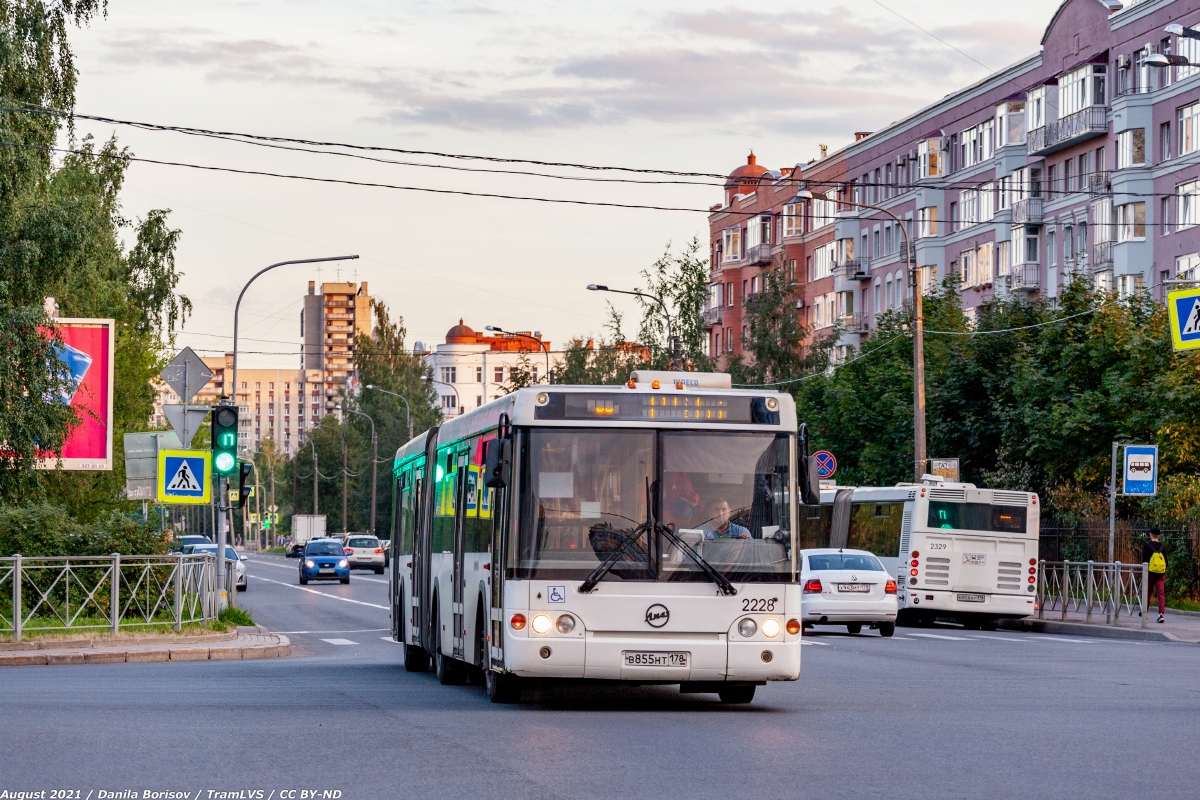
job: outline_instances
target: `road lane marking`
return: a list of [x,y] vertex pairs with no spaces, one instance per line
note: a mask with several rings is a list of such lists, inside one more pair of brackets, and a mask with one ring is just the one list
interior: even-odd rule
[[1039,637],[1040,640],[1047,641],[1067,642],[1071,643],[1094,644],[1098,642],[1092,641],[1067,638],[1052,634]]
[[316,590],[284,582],[251,575],[257,580],[268,582],[311,593],[320,596],[375,608],[385,610],[389,610],[387,606],[371,603],[321,592]]
[[[268,561],[263,561],[255,559],[243,559],[248,562],[257,565],[264,565],[291,570],[299,568],[286,564],[278,564]],[[369,578],[365,578],[361,576],[356,576],[356,580],[386,584],[389,582],[385,579]]]
[[347,645],[357,645],[359,642],[341,638],[330,638],[321,640],[332,645],[344,646]]
[[893,635],[892,637],[880,637],[883,638],[890,638],[896,640],[911,640],[911,638],[910,637],[902,636],[897,636]]
[[830,646],[829,643],[814,641],[805,640],[801,640],[801,644],[805,645],[809,645]]
[[1022,638],[991,636],[979,636],[974,638],[996,641],[1015,642],[1022,643],[1028,641],[1028,639]]
[[935,634],[917,633],[912,633],[911,636],[924,638],[953,641],[970,641],[969,637],[953,636],[948,636]]
[[273,631],[274,633],[287,634],[347,634],[369,632],[379,632],[389,630],[385,628],[383,629],[368,629],[346,630],[307,630],[285,631]]
[[382,640],[389,642],[393,644],[403,644],[405,643],[396,641],[389,636],[379,637]]

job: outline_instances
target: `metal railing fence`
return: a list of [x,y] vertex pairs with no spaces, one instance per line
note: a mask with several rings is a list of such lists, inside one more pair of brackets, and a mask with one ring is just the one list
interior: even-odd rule
[[1056,611],[1065,622],[1070,611],[1086,615],[1086,622],[1091,623],[1095,614],[1104,613],[1106,624],[1116,625],[1122,616],[1132,619],[1135,612],[1140,612],[1141,626],[1146,627],[1149,577],[1148,565],[1097,562],[1039,561],[1038,598],[1038,619],[1053,617]]
[[[108,630],[115,635],[121,627],[171,625],[178,632],[183,624],[205,622],[216,618],[220,611],[214,554],[181,555],[120,555],[85,557],[24,557],[18,554],[0,559],[0,634],[10,634],[18,642],[27,633],[85,629]],[[226,561],[225,596],[231,606],[236,596],[236,564]]]

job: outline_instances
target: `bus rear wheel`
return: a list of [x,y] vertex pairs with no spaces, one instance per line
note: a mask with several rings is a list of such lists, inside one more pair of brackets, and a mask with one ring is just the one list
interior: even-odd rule
[[523,690],[523,680],[517,676],[498,672],[488,668],[485,672],[485,683],[487,695],[492,703],[499,704],[514,704],[520,702]]
[[756,685],[736,685],[721,688],[718,692],[718,696],[723,704],[748,704],[752,702],[755,694]]

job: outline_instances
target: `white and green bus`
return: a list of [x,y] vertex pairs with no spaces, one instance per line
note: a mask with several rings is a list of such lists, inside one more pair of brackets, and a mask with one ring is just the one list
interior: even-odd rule
[[[810,464],[798,429],[793,398],[783,393],[732,389],[727,374],[642,373],[621,386],[545,386],[522,389],[445,422],[399,448],[394,460],[394,552],[390,582],[394,639],[404,645],[406,669],[420,672],[433,666],[442,684],[482,680],[493,702],[517,702],[531,679],[621,681],[637,684],[679,684],[683,692],[713,692],[727,703],[750,703],[757,685],[799,677],[801,628],[795,526],[798,510],[798,465]],[[806,495],[816,502],[815,485],[803,478]]]

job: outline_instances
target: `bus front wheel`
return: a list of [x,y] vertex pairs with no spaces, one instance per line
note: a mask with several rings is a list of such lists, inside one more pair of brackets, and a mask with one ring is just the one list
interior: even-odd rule
[[523,689],[522,680],[518,676],[497,672],[488,668],[485,672],[485,683],[487,694],[492,703],[501,704],[512,704],[520,702]]

